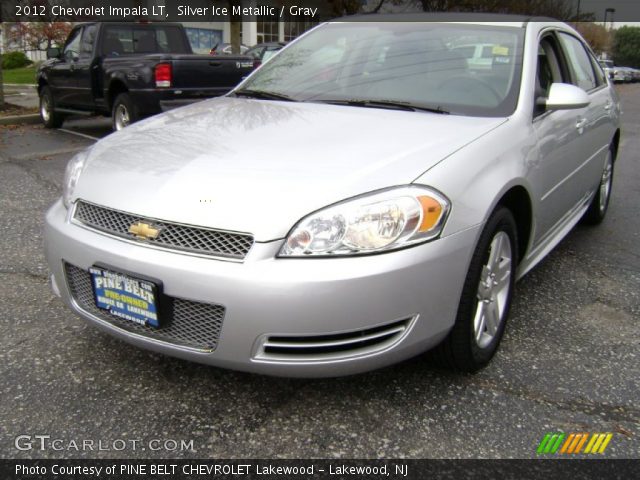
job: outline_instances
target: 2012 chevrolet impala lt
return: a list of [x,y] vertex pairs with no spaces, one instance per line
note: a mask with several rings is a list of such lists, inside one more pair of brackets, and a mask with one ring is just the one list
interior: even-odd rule
[[388,18],[381,22],[343,20],[320,25],[279,52],[228,95],[158,115],[111,135],[74,157],[68,164],[62,197],[46,216],[46,250],[54,290],[78,314],[104,331],[138,346],[190,360],[233,369],[288,376],[336,376],[379,368],[432,349],[439,361],[459,370],[474,371],[489,363],[503,335],[516,280],[533,268],[578,222],[601,223],[607,211],[619,138],[619,99],[590,49],[575,31],[563,23],[510,18],[508,22],[399,22]]

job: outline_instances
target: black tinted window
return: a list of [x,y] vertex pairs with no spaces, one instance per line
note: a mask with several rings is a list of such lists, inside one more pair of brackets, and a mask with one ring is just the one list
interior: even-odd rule
[[155,26],[152,28],[144,28],[132,26],[107,26],[105,33],[105,38],[103,44],[103,54],[108,55],[137,54],[160,53],[191,53],[179,28],[167,26]]
[[97,30],[97,26],[95,24],[84,26],[82,35],[81,44],[80,50],[81,54],[92,54]]
[[70,36],[64,48],[64,56],[67,58],[77,58],[79,54],[80,50],[81,30],[79,27],[78,29],[74,30]]

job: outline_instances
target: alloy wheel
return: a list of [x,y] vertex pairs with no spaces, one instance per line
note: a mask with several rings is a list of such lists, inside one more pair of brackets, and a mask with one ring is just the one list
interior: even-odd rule
[[611,151],[607,156],[606,164],[602,175],[600,184],[599,207],[600,212],[603,213],[606,209],[608,204],[609,198],[611,192],[613,167]]
[[48,96],[44,94],[41,98],[40,112],[43,120],[45,123],[50,121],[51,116],[51,102]]
[[121,104],[117,106],[115,114],[115,122],[116,130],[121,130],[126,127],[130,124],[130,116],[128,110],[125,105]]
[[491,242],[487,261],[483,266],[477,292],[477,305],[473,321],[475,341],[480,348],[485,348],[491,343],[497,334],[504,319],[511,286],[512,265],[512,250],[509,235],[503,231],[497,231]]

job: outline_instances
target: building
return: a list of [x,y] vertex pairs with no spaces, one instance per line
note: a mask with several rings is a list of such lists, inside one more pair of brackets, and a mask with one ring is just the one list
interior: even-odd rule
[[[258,19],[254,20],[244,20],[241,24],[241,43],[247,46],[252,46],[259,43],[276,41],[287,42],[295,38],[305,31],[320,23],[316,20],[310,19],[303,22],[284,21],[276,22],[265,20]],[[181,22],[185,28],[194,53],[204,54],[209,53],[210,49],[220,43],[231,43],[231,22]]]

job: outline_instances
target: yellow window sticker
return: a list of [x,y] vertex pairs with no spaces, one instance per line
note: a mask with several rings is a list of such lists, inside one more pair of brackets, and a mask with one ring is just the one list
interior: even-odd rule
[[510,48],[497,45],[495,45],[492,50],[493,55],[509,55],[509,49]]

